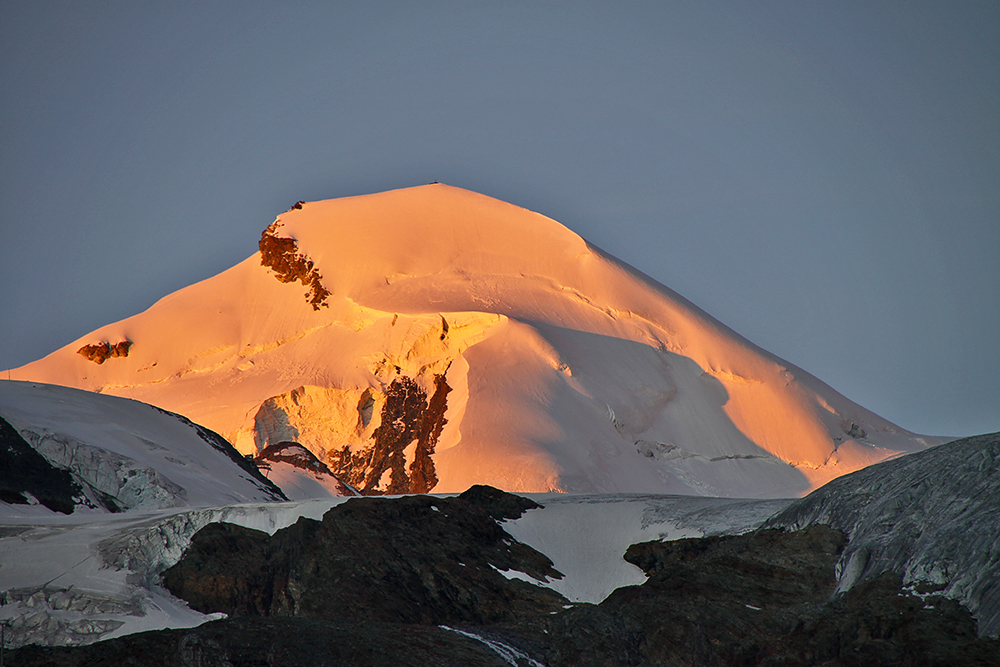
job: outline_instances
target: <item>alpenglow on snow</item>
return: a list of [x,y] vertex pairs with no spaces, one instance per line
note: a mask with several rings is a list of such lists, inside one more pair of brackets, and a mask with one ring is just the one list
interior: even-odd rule
[[755,346],[683,298],[543,215],[479,194],[439,184],[296,205],[263,230],[259,252],[225,272],[164,297],[145,312],[101,328],[42,359],[11,371],[12,378],[63,385],[140,400],[181,414],[225,436],[247,455],[279,442],[299,443],[314,453],[339,479],[364,494],[462,491],[477,482],[516,492],[645,492],[748,497],[786,497],[804,494],[833,478],[899,454],[916,451],[941,440],[914,435],[850,401],[813,376]]

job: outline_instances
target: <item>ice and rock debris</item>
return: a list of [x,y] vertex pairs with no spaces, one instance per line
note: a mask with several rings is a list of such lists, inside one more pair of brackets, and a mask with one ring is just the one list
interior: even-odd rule
[[286,499],[282,492],[220,436],[176,414],[134,401],[63,387],[15,381],[0,381],[0,455],[8,458],[12,466],[0,468],[0,483],[7,502],[30,502],[32,498],[48,509],[70,514],[80,508],[87,511],[118,512],[127,510],[216,505]]
[[847,591],[887,572],[901,578],[905,585],[922,587],[963,603],[977,619],[979,634],[1000,637],[1000,433],[962,439],[890,461],[839,478],[789,506],[767,522],[768,526],[798,530],[822,523],[846,532],[851,538],[838,563],[838,590]]

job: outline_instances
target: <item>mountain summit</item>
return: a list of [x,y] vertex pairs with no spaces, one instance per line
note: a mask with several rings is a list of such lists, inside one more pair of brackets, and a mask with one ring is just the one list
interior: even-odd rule
[[858,406],[806,372],[757,347],[669,289],[595,247],[548,217],[485,196],[439,183],[371,195],[297,204],[264,229],[258,253],[223,273],[168,295],[143,313],[99,329],[40,360],[10,372],[13,378],[58,384],[137,399],[179,413],[226,436],[243,453],[257,453],[272,443],[297,442],[311,450],[338,478],[365,494],[461,491],[476,483],[522,492],[645,492],[764,497],[801,495],[831,479],[898,454],[920,450],[940,440],[919,437]]

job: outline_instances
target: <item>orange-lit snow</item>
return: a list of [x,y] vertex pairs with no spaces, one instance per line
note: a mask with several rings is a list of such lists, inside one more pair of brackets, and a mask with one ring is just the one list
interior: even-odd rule
[[[433,458],[440,481],[434,492],[460,491],[477,482],[521,492],[651,492],[760,497],[800,495],[837,476],[897,454],[920,449],[938,440],[919,438],[851,402],[814,377],[753,345],[672,291],[599,250],[550,218],[476,193],[436,184],[372,195],[309,203],[278,216],[276,234],[297,240],[298,251],[313,260],[330,295],[326,306],[314,311],[300,282],[279,283],[256,254],[228,271],[167,296],[145,312],[96,331],[38,361],[10,372],[13,378],[67,385],[141,400],[180,413],[225,435],[245,453],[260,447],[261,406],[303,387],[310,402],[296,409],[301,442],[320,455],[331,446],[367,438],[378,423],[361,424],[355,399],[369,388],[376,397],[398,372],[415,378],[430,396],[434,373],[445,373],[450,388],[445,426]],[[133,340],[128,358],[112,358],[99,366],[75,353],[83,344]],[[301,415],[322,414],[322,423]]]

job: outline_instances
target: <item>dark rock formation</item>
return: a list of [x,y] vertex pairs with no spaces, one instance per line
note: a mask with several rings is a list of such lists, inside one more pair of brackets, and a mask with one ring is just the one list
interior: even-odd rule
[[311,259],[298,252],[297,242],[293,239],[277,236],[278,221],[274,221],[262,234],[259,244],[262,265],[272,270],[279,281],[285,283],[299,281],[307,287],[306,300],[315,310],[319,310],[320,306],[328,306],[325,302],[331,293],[322,285],[322,277]]
[[29,444],[8,421],[0,417],[0,501],[13,504],[26,504],[30,502],[28,494],[50,510],[70,514],[82,496],[82,490],[69,471],[55,467]]
[[663,665],[722,666],[739,665],[992,665],[1000,658],[1000,642],[975,638],[974,623],[966,610],[953,601],[905,594],[893,576],[872,580],[846,595],[832,597],[836,584],[833,568],[846,541],[844,534],[820,525],[801,532],[763,531],[754,534],[632,545],[624,558],[642,567],[650,577],[644,585],[617,589],[599,606],[583,605],[535,622],[542,630],[519,629],[522,635],[545,646],[543,663],[552,667],[566,666]]
[[852,421],[848,422],[845,422],[842,426],[844,433],[852,438],[859,439],[863,439],[867,438],[867,432],[856,423]]
[[209,623],[195,628],[140,633],[75,648],[29,646],[8,654],[9,667],[43,666],[54,667],[124,665],[135,667],[425,667],[509,667],[510,663],[482,642],[445,628],[379,623],[337,622],[298,618],[236,618]]
[[331,508],[321,522],[304,518],[272,535],[228,524],[211,524],[195,534],[182,560],[163,573],[163,585],[199,611],[251,616],[300,616],[330,620],[431,624],[488,624],[558,611],[567,600],[552,591],[516,579],[508,580],[500,571],[515,569],[537,579],[562,577],[545,556],[511,538],[498,524],[499,519],[512,518],[537,505],[529,500],[484,487],[475,487],[455,498],[408,497],[396,499],[356,498]]
[[310,451],[299,443],[286,441],[268,445],[252,459],[259,470],[270,470],[272,463],[279,462],[286,463],[307,472],[320,476],[329,476],[337,483],[340,494],[346,496],[361,495],[358,491],[348,485],[331,472],[329,468]]
[[96,344],[86,345],[80,348],[77,353],[94,362],[100,365],[110,358],[119,357],[127,357],[133,342],[126,339],[115,344],[111,344],[106,341]]
[[793,534],[771,529],[752,534],[633,545],[624,556],[650,575],[645,585],[618,589],[599,605],[577,605],[563,610],[559,596],[540,597],[537,587],[501,578],[491,567],[515,566],[536,576],[554,574],[543,555],[508,539],[493,519],[518,516],[530,502],[486,487],[476,487],[457,499],[406,498],[390,500],[358,499],[335,508],[320,523],[303,521],[271,538],[255,531],[229,526],[210,526],[197,535],[185,559],[163,577],[165,585],[203,611],[223,611],[236,615],[297,615],[327,619],[361,619],[374,622],[471,625],[520,647],[548,667],[595,665],[787,665],[946,664],[989,665],[1000,656],[1000,643],[977,638],[970,614],[954,601],[905,593],[893,574],[870,580],[845,595],[836,596],[835,566],[847,541],[843,533],[820,525]]
[[971,614],[954,600],[902,590],[898,576],[888,573],[862,581],[847,593],[837,593],[836,565],[848,541],[842,532],[820,525],[797,532],[770,529],[744,535],[633,544],[624,556],[650,577],[643,585],[619,588],[600,604],[570,604],[549,590],[503,577],[496,569],[514,568],[533,577],[558,577],[547,557],[512,539],[497,522],[538,506],[532,501],[486,487],[474,487],[459,497],[358,498],[336,506],[319,522],[305,519],[273,536],[227,524],[211,524],[196,534],[181,562],[164,573],[164,586],[201,611],[224,611],[232,617],[193,629],[149,632],[73,649],[22,648],[11,654],[10,665],[96,665],[100,664],[229,666],[238,665],[545,665],[549,667],[797,666],[862,667],[870,665],[988,667],[1000,664],[1000,641],[977,637]]
[[[373,433],[371,447],[355,452],[346,447],[329,453],[329,458],[335,474],[365,495],[428,493],[438,482],[432,457],[439,437],[446,422],[447,395],[451,390],[442,374],[434,377],[435,391],[429,402],[425,391],[411,378],[404,376],[397,377],[387,388],[379,426]],[[407,468],[404,450],[415,441],[416,445],[412,460]],[[388,483],[382,486],[383,476],[389,475]]]
[[1000,433],[962,439],[867,468],[839,478],[789,506],[764,525],[795,530],[822,523],[846,532],[850,539],[839,564],[840,591],[848,589],[860,582],[892,571],[908,584],[924,583],[965,604],[979,621],[979,633],[988,636],[1000,636]]

